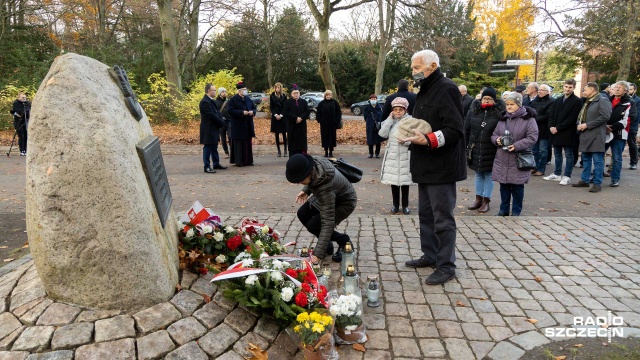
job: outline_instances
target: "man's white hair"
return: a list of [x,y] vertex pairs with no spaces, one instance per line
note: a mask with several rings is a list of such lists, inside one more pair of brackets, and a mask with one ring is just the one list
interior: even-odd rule
[[422,58],[424,64],[429,65],[432,63],[436,63],[437,67],[440,67],[438,55],[433,51],[431,50],[422,50],[417,52],[412,56],[411,61],[415,60],[417,58]]
[[546,90],[550,92],[551,90],[550,86],[546,84],[542,84],[539,89],[541,89]]
[[534,82],[529,83],[527,86],[530,86],[534,88],[535,88],[536,92],[537,91],[539,90],[539,86],[538,83]]
[[628,92],[630,87],[629,83],[625,81],[619,81],[615,83],[614,86],[622,86],[625,90],[625,92]]
[[459,88],[459,90],[462,90],[467,91],[467,87],[464,85],[460,85]]

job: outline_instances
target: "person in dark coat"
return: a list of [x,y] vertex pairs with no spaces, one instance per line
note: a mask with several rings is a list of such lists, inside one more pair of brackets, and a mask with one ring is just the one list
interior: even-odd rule
[[539,90],[540,87],[538,83],[534,82],[530,82],[525,88],[523,98],[523,106],[531,106],[531,102],[532,102],[537,98]]
[[629,133],[627,142],[629,147],[630,166],[629,169],[632,170],[636,170],[638,162],[638,152],[637,137],[640,120],[640,97],[637,96],[637,85],[632,82],[629,86],[629,95],[632,101],[635,105],[636,110],[638,115],[631,121],[630,126]]
[[395,98],[400,97],[404,98],[409,101],[409,106],[407,110],[407,114],[412,115],[415,104],[416,97],[417,95],[409,90],[409,80],[402,79],[397,83],[398,91],[386,97],[381,118],[383,121],[388,118],[392,111],[392,107],[391,104]]
[[605,98],[605,99],[609,100],[610,96],[610,84],[605,82],[600,84],[600,93],[601,97]]
[[612,87],[612,91],[613,95],[609,98],[612,106],[612,112],[609,120],[607,124],[608,133],[612,134],[613,138],[608,142],[606,148],[611,147],[611,168],[610,166],[611,187],[617,187],[621,178],[622,160],[622,155],[627,142],[630,126],[630,124],[637,115],[635,104],[627,93],[629,89],[627,81],[618,81]]
[[[497,151],[494,161],[492,173],[493,180],[500,183],[501,205],[497,216],[509,216],[511,211],[511,216],[520,216],[523,207],[524,191],[524,186],[528,181],[532,172],[528,170],[521,170],[517,168],[516,156],[517,152],[531,148],[537,142],[538,132],[535,109],[522,106],[522,96],[515,92],[508,95],[506,101],[506,109],[501,120],[494,130],[491,138],[493,143],[500,147]],[[502,148],[504,144],[503,136],[508,129],[513,142],[506,150]]]
[[[205,84],[205,94],[200,102],[199,107],[201,117],[200,130],[200,144],[203,144],[203,151],[204,173],[215,173],[215,169],[226,169],[227,167],[221,165],[217,149],[219,137],[219,131],[224,125],[224,119],[215,102],[216,88],[211,84]],[[210,165],[212,161],[213,166]]]
[[474,99],[474,98],[469,95],[468,92],[467,88],[465,85],[461,85],[458,87],[462,97],[463,118],[464,117],[466,117],[469,110]]
[[333,253],[333,242],[337,243],[339,247],[338,251],[333,255],[332,260],[339,263],[342,259],[342,250],[350,238],[346,233],[339,233],[335,229],[338,224],[348,218],[357,205],[357,196],[353,186],[333,165],[328,159],[304,154],[294,154],[286,163],[286,177],[289,182],[303,184],[303,188],[296,198],[296,202],[302,204],[297,213],[298,218],[309,232],[318,238],[314,251],[315,261]]
[[230,163],[240,167],[247,165],[252,166],[253,164],[252,139],[255,135],[254,117],[256,113],[256,107],[248,96],[248,92],[243,82],[239,82],[236,86],[239,92],[231,98],[228,105],[231,118],[231,136],[232,142],[230,158]]
[[[543,178],[545,180],[560,181],[560,185],[569,185],[574,165],[573,147],[576,133],[576,126],[578,115],[582,107],[582,100],[574,94],[574,91],[576,83],[574,79],[565,80],[563,87],[563,96],[555,100],[552,109],[549,119],[549,126],[551,135],[550,140],[553,146],[553,152],[555,155],[555,168],[552,174]],[[563,150],[566,161],[565,164],[564,176],[562,176]]]
[[[424,282],[431,285],[444,284],[455,276],[455,258],[456,224],[453,212],[456,205],[456,182],[466,179],[464,124],[462,113],[461,95],[455,83],[444,76],[439,67],[439,56],[431,50],[423,50],[414,54],[411,60],[412,76],[419,87],[413,117],[424,120],[431,126],[433,132],[424,135],[418,130],[409,131],[416,135],[399,141],[411,143],[410,169],[413,181],[418,184],[419,202],[420,241],[423,254],[420,258],[405,262],[408,267],[427,267],[435,265],[436,269]],[[400,129],[406,131],[400,123]]]
[[594,182],[588,192],[596,193],[601,191],[601,186],[603,181],[606,128],[607,121],[609,120],[612,111],[611,104],[608,99],[603,98],[598,91],[599,87],[597,83],[593,82],[589,82],[584,88],[582,94],[585,98],[584,104],[578,116],[578,121],[577,130],[581,133],[580,137],[579,150],[582,154],[582,162],[584,168],[581,175],[581,180],[576,183],[572,184],[572,187],[589,187],[589,182]]
[[277,82],[274,86],[274,89],[270,96],[270,102],[269,102],[271,114],[271,126],[270,131],[275,134],[275,141],[277,148],[277,158],[282,156],[280,145],[280,139],[279,134],[282,134],[282,138],[284,146],[284,157],[287,157],[287,142],[286,125],[284,115],[284,106],[287,98],[283,91],[281,82]]
[[308,149],[307,144],[307,122],[310,113],[307,101],[300,98],[300,92],[297,85],[293,84],[291,94],[292,98],[285,102],[284,110],[284,114],[286,122],[286,129],[288,134],[289,146],[289,151],[291,155],[298,154],[306,154]]
[[550,96],[550,87],[544,84],[539,87],[538,96],[528,105],[536,110],[536,120],[539,133],[538,136],[538,140],[532,150],[534,154],[537,167],[532,175],[537,176],[543,176],[545,173],[548,160],[548,149],[550,132],[549,127],[549,117],[551,113],[553,104],[553,100]]
[[369,150],[369,158],[373,158],[374,154],[374,144],[375,146],[375,157],[379,159],[381,144],[384,139],[378,135],[381,123],[385,119],[381,119],[383,108],[377,101],[377,94],[371,94],[369,98],[369,103],[364,107],[363,114],[366,124],[366,131],[367,143]]
[[497,149],[490,139],[505,109],[505,105],[502,99],[497,99],[497,95],[496,90],[491,87],[487,87],[481,94],[481,102],[474,102],[474,104],[467,114],[465,125],[465,137],[467,144],[467,162],[470,168],[475,171],[475,184],[476,198],[474,203],[467,210],[478,210],[479,213],[487,213],[490,209],[490,203],[494,186],[492,178],[492,172],[493,164]]
[[324,157],[333,157],[333,151],[337,144],[337,130],[336,126],[340,123],[342,116],[340,105],[336,100],[332,98],[332,90],[326,90],[324,94],[324,98],[317,106],[316,118],[320,125],[321,140],[321,144],[324,150]]
[[27,101],[26,94],[20,93],[12,105],[12,109],[10,112],[14,117],[13,124],[17,134],[20,153],[21,156],[26,156],[27,146],[27,130],[30,117],[31,103]]
[[225,153],[225,158],[229,158],[229,154],[228,137],[230,118],[227,107],[228,103],[228,98],[227,100],[228,92],[223,86],[218,89],[218,96],[215,100],[215,104],[221,113],[224,119],[224,126],[220,130],[220,139],[223,149]]

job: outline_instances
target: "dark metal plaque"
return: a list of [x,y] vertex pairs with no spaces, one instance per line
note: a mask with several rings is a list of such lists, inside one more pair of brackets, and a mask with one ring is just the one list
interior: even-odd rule
[[139,142],[136,146],[137,151],[144,169],[153,197],[162,226],[164,229],[172,202],[172,197],[165,168],[158,138],[150,134],[148,137]]

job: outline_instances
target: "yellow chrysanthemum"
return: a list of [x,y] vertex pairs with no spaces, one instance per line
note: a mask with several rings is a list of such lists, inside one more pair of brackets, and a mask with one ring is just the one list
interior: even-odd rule
[[332,318],[329,316],[322,316],[322,319],[320,320],[325,326],[328,325],[332,324]]
[[297,315],[297,321],[299,322],[303,322],[309,320],[309,314],[305,312],[304,312]]
[[323,333],[325,329],[325,326],[319,323],[314,323],[313,328],[312,326],[312,331],[315,332],[319,333]]
[[297,325],[294,327],[294,331],[296,332],[300,332],[301,328],[302,329],[301,325]]
[[310,328],[310,324],[307,322],[305,322],[304,325],[306,329],[309,329]]
[[316,312],[312,312],[309,317],[311,321],[315,322],[319,322],[322,321],[322,315]]

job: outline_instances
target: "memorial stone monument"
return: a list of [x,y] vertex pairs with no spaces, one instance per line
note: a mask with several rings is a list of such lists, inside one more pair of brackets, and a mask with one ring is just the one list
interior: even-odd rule
[[171,197],[159,143],[152,133],[148,119],[138,104],[125,76],[119,79],[110,67],[93,59],[75,54],[66,54],[56,59],[34,98],[28,140],[26,196],[27,227],[29,242],[38,273],[49,297],[55,300],[93,308],[128,310],[142,308],[171,299],[178,281],[177,224],[171,205]]

